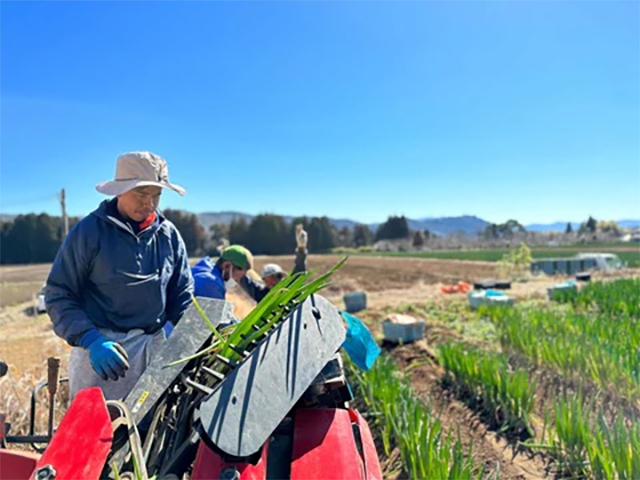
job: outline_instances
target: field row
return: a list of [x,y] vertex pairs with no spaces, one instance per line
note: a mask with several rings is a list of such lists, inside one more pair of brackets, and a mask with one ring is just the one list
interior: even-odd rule
[[[490,428],[531,453],[542,456],[550,471],[558,478],[640,479],[640,371],[638,354],[640,346],[640,279],[625,279],[607,283],[594,282],[561,298],[559,304],[525,304],[510,308],[481,309],[477,314],[468,315],[465,323],[479,323],[481,328],[468,328],[441,312],[436,322],[449,322],[459,332],[484,332],[481,336],[440,339],[436,347],[437,360],[443,371],[438,381],[439,387],[470,407]],[[443,425],[427,394],[416,395],[390,357],[380,360],[371,373],[353,372],[357,386],[381,435],[385,455],[389,457],[394,447],[399,450],[402,463],[399,467],[409,478],[445,478],[500,477],[499,468],[489,472],[453,434],[453,425]],[[429,458],[427,465],[419,459]]]

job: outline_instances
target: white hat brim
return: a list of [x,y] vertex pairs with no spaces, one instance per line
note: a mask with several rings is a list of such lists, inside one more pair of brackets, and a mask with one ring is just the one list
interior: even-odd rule
[[186,194],[186,190],[182,187],[178,185],[166,182],[147,181],[134,179],[122,181],[116,180],[103,182],[96,185],[96,190],[102,194],[115,196],[123,194],[137,187],[152,186],[157,186],[163,188],[172,190],[183,196]]

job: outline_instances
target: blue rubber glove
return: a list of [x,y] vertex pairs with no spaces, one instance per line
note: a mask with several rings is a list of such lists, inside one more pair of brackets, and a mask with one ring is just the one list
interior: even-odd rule
[[175,327],[174,326],[171,322],[167,321],[164,325],[163,328],[165,335],[166,338],[168,339],[173,331]]
[[80,346],[88,350],[90,358],[91,364],[96,373],[106,381],[110,378],[115,381],[120,377],[124,377],[126,371],[129,367],[128,356],[123,347],[119,344],[110,340],[104,336],[96,329],[92,329],[85,333],[79,342]]

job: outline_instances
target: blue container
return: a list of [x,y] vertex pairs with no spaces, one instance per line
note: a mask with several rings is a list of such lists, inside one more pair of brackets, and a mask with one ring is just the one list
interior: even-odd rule
[[343,299],[345,306],[345,310],[349,313],[354,313],[366,309],[366,292],[351,292],[343,295]]
[[507,295],[503,292],[490,289],[486,289],[488,290],[485,290],[485,296],[488,297],[500,297],[505,296]]

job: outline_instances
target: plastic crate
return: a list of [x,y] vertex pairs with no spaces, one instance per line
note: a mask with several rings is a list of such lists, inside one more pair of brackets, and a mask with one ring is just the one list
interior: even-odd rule
[[513,298],[501,292],[497,292],[493,290],[481,290],[479,291],[475,291],[469,292],[468,297],[469,306],[475,310],[481,305],[497,305],[508,306],[513,305],[514,301]]
[[396,315],[382,321],[384,340],[396,343],[411,343],[424,337],[425,327],[425,321],[421,319],[416,319],[406,315]]
[[354,313],[366,309],[366,292],[351,292],[343,295],[343,299],[345,306],[345,310],[349,313]]

